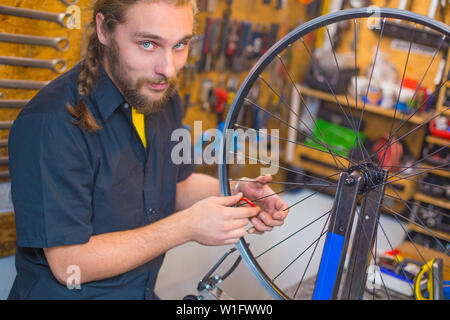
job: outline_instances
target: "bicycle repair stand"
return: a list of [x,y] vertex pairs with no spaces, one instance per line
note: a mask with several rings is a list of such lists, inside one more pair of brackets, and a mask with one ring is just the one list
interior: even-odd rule
[[227,272],[222,276],[214,275],[213,277],[212,275],[225,260],[232,253],[238,249],[232,248],[225,253],[219,260],[206,274],[199,283],[197,287],[197,291],[199,292],[199,296],[192,295],[188,295],[183,298],[185,300],[235,300],[229,296],[220,289],[217,285],[223,282],[237,267],[242,259],[240,255]]
[[[370,260],[380,214],[388,171],[379,169],[371,164],[363,164],[351,168],[346,172],[341,173],[338,183],[329,225],[312,299],[319,300],[339,299],[354,300],[362,300],[367,275],[366,268]],[[212,275],[228,256],[237,249],[233,248],[228,251],[199,282],[197,289],[200,294],[199,296],[191,295],[185,296],[185,300],[231,300],[233,299],[216,286],[224,281],[236,268],[242,259],[240,255],[228,271],[222,276]],[[356,208],[359,201],[361,202],[355,231],[352,235],[352,229]],[[347,260],[347,251],[351,241],[350,254]],[[347,265],[344,280],[342,275],[346,264]]]
[[[341,173],[337,187],[334,204],[331,214],[329,227],[325,242],[313,295],[313,299],[318,300],[340,299],[353,300],[362,300],[366,279],[366,268],[370,260],[370,256],[373,246],[385,189],[385,184],[388,174],[387,170],[380,170],[370,163],[350,168],[347,172]],[[357,204],[361,200],[355,232],[352,236],[352,227]],[[351,239],[351,250],[347,261],[347,250]],[[345,280],[341,279],[346,264],[347,265]]]

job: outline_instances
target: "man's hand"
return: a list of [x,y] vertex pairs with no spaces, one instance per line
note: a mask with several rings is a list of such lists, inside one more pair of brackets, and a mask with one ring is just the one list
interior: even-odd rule
[[257,216],[261,209],[258,207],[241,207],[235,208],[230,206],[236,205],[243,196],[240,192],[239,194],[227,197],[209,197],[199,201],[187,209],[179,213],[183,217],[188,219],[186,224],[191,239],[204,245],[221,245],[236,244],[241,237],[245,236],[246,232],[245,228],[249,222],[249,219]]
[[271,231],[274,227],[283,225],[285,219],[289,211],[289,206],[266,184],[272,181],[272,175],[263,175],[265,176],[260,176],[254,180],[246,179],[251,181],[249,182],[241,181],[247,178],[243,178],[240,182],[236,191],[243,193],[245,197],[251,200],[262,199],[255,202],[255,204],[261,206],[261,211],[257,217],[252,217],[250,221],[254,226],[247,232],[261,234],[267,231]]

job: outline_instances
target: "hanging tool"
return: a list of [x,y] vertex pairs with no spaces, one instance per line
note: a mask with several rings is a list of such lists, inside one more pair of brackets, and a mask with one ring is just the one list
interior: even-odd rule
[[243,72],[245,68],[245,62],[247,55],[248,50],[251,31],[251,27],[252,27],[251,23],[243,22],[241,25],[240,32],[241,36],[239,46],[235,52],[233,61],[232,70],[237,73]]
[[61,2],[68,6],[73,5],[74,5],[79,1],[77,0],[60,0]]
[[191,95],[188,93],[186,93],[183,98],[183,118],[184,118],[190,105],[190,101]]
[[208,0],[206,4],[206,11],[210,13],[215,13],[217,10],[218,4],[218,0]]
[[36,89],[40,89],[47,85],[50,81],[42,81],[22,80],[2,79],[0,79],[0,88],[19,89],[29,89],[33,90]]
[[211,96],[213,96],[213,83],[211,79],[202,79],[200,86],[198,97],[203,111],[208,111],[210,110],[210,106]]
[[29,100],[24,100],[16,99],[18,100],[1,99],[0,102],[0,108],[21,108],[25,107]]
[[218,123],[219,125],[222,121],[223,123],[223,115],[225,110],[225,106],[228,100],[228,93],[225,89],[221,88],[216,88],[215,91],[216,101],[215,112],[218,116]]
[[221,30],[220,41],[216,59],[217,59],[216,70],[221,73],[225,72],[226,66],[226,59],[225,55],[227,46],[227,42],[230,26],[230,19],[232,7],[233,0],[228,0],[226,9],[223,11],[222,20],[222,25]]
[[215,19],[212,26],[211,31],[210,38],[208,41],[208,46],[206,56],[205,70],[203,71],[207,72],[211,71],[212,67],[212,62],[214,55],[215,57],[215,52],[217,52],[217,40],[221,23],[221,19]]
[[428,13],[428,17],[433,18],[434,20],[439,4],[439,0],[432,0],[430,4],[429,10]]
[[13,123],[13,121],[0,121],[0,129],[10,129],[12,127]]
[[49,60],[30,58],[16,57],[0,56],[0,64],[16,66],[30,67],[37,68],[46,68],[51,70],[57,73],[62,73],[65,71],[67,66],[64,60],[60,59],[53,59]]
[[233,58],[235,54],[237,47],[239,39],[239,22],[236,20],[232,20],[230,24],[230,32],[228,38],[226,52],[227,63],[227,67],[230,69],[232,68]]
[[[426,263],[422,266],[419,272],[416,276],[414,282],[414,290],[415,296],[417,300],[439,300],[443,299],[443,263],[442,259],[438,258],[434,258]],[[423,291],[425,291],[425,295],[423,295]],[[426,289],[422,290],[424,286]]]
[[21,44],[31,45],[46,46],[51,47],[59,51],[65,51],[69,46],[69,40],[65,37],[51,37],[35,36],[19,34],[0,33],[0,42],[16,43]]
[[277,0],[276,9],[279,10],[287,8],[287,0]]
[[72,13],[67,12],[61,13],[55,13],[43,11],[28,9],[21,8],[3,5],[0,5],[0,14],[10,15],[20,17],[41,20],[58,23],[63,27],[68,28],[72,17]]
[[204,71],[206,64],[207,56],[209,48],[209,40],[212,27],[213,23],[213,19],[209,17],[208,16],[205,23],[205,27],[203,35],[203,39],[201,49],[201,54],[200,59],[197,64],[197,68],[198,72],[200,72]]

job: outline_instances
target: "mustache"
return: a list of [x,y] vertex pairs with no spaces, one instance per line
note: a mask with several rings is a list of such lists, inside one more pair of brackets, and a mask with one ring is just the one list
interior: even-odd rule
[[177,77],[168,78],[163,76],[160,76],[160,77],[152,79],[150,78],[139,78],[136,83],[136,87],[138,90],[142,88],[146,83],[157,84],[164,84],[166,83],[170,85],[175,85],[177,82]]

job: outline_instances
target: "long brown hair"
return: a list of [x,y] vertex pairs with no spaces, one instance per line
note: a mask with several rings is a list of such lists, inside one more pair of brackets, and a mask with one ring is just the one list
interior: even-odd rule
[[[104,32],[110,35],[113,34],[117,25],[125,22],[125,16],[128,9],[135,4],[142,2],[154,3],[159,2],[166,2],[178,6],[191,5],[195,15],[197,12],[196,0],[97,0],[94,5],[93,12],[93,18],[89,29],[93,32],[90,36],[87,48],[87,52],[81,66],[81,71],[78,78],[78,93],[87,97],[97,78],[98,74],[99,66],[103,59],[104,53],[104,46],[99,40],[97,36],[96,17],[98,13],[102,13],[104,17],[102,27]],[[84,99],[80,99],[74,107],[67,103],[67,109],[70,114],[74,118],[73,122],[89,132],[95,132],[102,128],[96,121],[94,117],[90,112]]]

